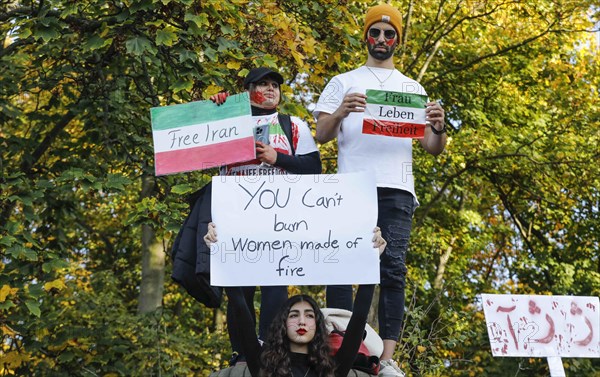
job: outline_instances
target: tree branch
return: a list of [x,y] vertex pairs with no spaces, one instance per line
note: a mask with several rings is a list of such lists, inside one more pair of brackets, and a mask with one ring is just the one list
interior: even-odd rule
[[426,84],[433,82],[440,79],[448,73],[462,71],[467,69],[483,61],[494,57],[503,55],[513,50],[517,49],[526,45],[550,33],[552,24],[551,26],[541,33],[525,39],[520,42],[496,51],[476,58],[462,65],[445,71],[427,81],[426,80]]
[[417,226],[421,226],[425,218],[427,218],[428,213],[436,202],[440,200],[444,192],[447,188],[452,182],[454,180],[459,177],[464,173],[472,169],[476,165],[467,162],[466,167],[447,177],[442,186],[438,191],[436,195],[434,196],[430,202],[428,202],[421,213],[420,219],[416,221]]
[[35,42],[32,37],[25,39],[19,39],[16,41],[10,44],[6,47],[4,48],[0,48],[0,59],[3,57],[13,53],[13,51],[25,45],[30,44],[34,44]]
[[433,287],[438,291],[441,291],[443,286],[443,281],[445,270],[452,252],[454,243],[458,237],[453,236],[450,241],[446,249],[440,258],[436,273],[436,276],[433,283]]
[[[115,15],[106,15],[93,20],[71,16],[62,17],[61,12],[54,10],[50,10],[44,14],[48,16],[59,18],[72,25],[76,25],[84,31],[88,31],[92,32],[103,26],[103,24],[112,25],[116,25],[118,22]],[[35,10],[29,7],[19,7],[7,12],[0,13],[0,22],[5,22],[20,17],[37,17],[40,10]]]
[[419,83],[427,70],[429,66],[429,65],[435,56],[441,44],[441,40],[438,40],[435,44],[433,48],[433,51],[429,54],[418,75],[417,80]]
[[405,25],[403,29],[402,42],[402,44],[400,56],[400,62],[402,62],[405,54],[408,37],[411,26],[412,15],[414,7],[414,0],[411,0],[409,3],[407,13]]
[[41,143],[37,147],[31,155],[31,160],[23,159],[20,168],[22,172],[28,175],[31,173],[31,170],[35,164],[48,149],[58,135],[70,122],[75,116],[75,114],[72,110],[68,110],[62,117],[55,125],[50,132],[48,132]]
[[[466,16],[459,19],[453,24],[450,25],[450,22],[454,16],[461,8],[461,3],[458,3],[454,10],[446,20],[445,22],[441,24],[439,28],[430,30],[429,35],[424,40],[412,63],[408,66],[410,70],[415,66],[420,57],[428,52],[434,46],[445,37],[447,36],[459,26],[466,21],[477,19],[493,14],[499,8],[514,1],[510,1],[505,3],[496,4],[490,11],[472,16]],[[433,37],[437,30],[443,30],[438,37],[434,38]],[[438,20],[441,14],[441,8],[439,8],[435,19]]]

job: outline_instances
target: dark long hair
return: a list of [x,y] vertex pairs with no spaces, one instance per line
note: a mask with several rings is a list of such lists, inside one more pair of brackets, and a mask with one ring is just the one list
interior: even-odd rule
[[330,349],[328,343],[328,335],[323,314],[314,299],[306,295],[296,295],[288,299],[281,308],[275,317],[270,327],[261,357],[261,376],[268,377],[287,377],[291,376],[290,369],[291,365],[290,354],[290,343],[287,333],[287,328],[286,323],[291,307],[298,302],[304,301],[310,304],[314,311],[315,315],[316,329],[314,338],[308,345],[308,365],[321,377],[334,377],[335,364],[329,353]]

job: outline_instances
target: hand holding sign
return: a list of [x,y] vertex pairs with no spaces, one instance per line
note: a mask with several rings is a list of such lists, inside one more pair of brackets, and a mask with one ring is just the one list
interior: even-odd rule
[[438,134],[445,131],[445,114],[443,109],[438,102],[430,102],[426,104],[426,120],[434,129]]
[[211,248],[212,244],[217,242],[218,241],[217,237],[216,226],[213,222],[208,223],[208,228],[207,233],[203,238],[207,247]]
[[333,116],[337,115],[341,119],[346,118],[350,113],[355,112],[364,112],[367,104],[367,97],[364,93],[354,92],[346,95],[343,100],[342,103],[334,113]]
[[209,99],[219,106],[224,103],[229,95],[229,92],[220,92],[210,97],[209,98]]
[[380,227],[376,227],[373,231],[374,235],[372,240],[373,242],[373,247],[378,249],[379,251],[379,255],[380,255],[384,252],[386,245],[387,247],[387,242],[382,236]]

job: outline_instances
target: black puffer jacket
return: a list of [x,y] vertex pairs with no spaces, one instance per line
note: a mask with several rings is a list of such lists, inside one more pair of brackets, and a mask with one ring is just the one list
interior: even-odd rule
[[210,182],[191,196],[190,201],[192,209],[181,228],[176,238],[172,249],[173,269],[171,277],[184,288],[195,299],[206,306],[215,308],[221,306],[222,288],[210,286],[210,251],[203,239],[208,229],[208,224],[211,220],[211,202],[212,184]]

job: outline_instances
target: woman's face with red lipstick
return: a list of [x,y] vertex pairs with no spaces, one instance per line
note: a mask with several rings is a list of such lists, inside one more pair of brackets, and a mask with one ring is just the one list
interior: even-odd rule
[[[367,46],[370,55],[378,60],[386,60],[392,56],[397,45],[398,36],[394,28],[390,24],[383,22],[378,22],[372,25],[371,25],[367,34]],[[389,34],[393,34],[394,37],[388,38]]]
[[251,105],[265,109],[273,109],[278,106],[280,99],[280,88],[277,82],[267,77],[262,79],[259,81],[251,84],[249,88],[250,98]]
[[314,338],[316,330],[316,315],[312,306],[307,301],[301,301],[294,304],[290,309],[286,322],[287,334],[290,344],[291,351],[307,353],[308,345]]

